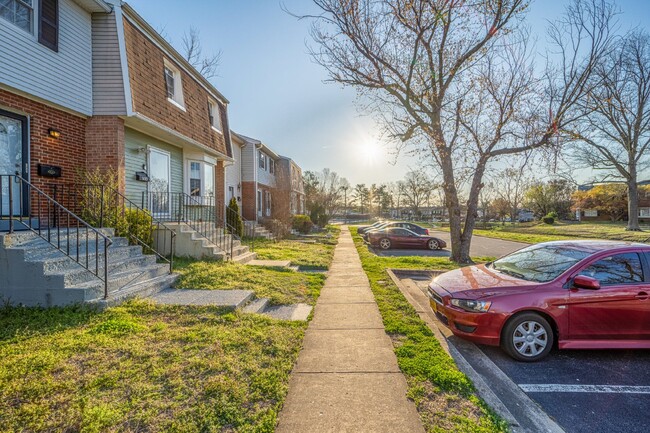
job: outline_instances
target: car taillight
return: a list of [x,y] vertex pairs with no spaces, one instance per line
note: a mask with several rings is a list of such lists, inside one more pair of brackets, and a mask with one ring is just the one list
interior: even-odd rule
[[426,233],[426,235],[427,235],[431,234],[429,233],[429,229],[425,229]]

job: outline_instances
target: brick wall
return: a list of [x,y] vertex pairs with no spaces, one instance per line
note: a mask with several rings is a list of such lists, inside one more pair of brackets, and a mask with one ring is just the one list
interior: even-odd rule
[[88,120],[86,131],[87,154],[86,161],[86,165],[89,170],[99,169],[108,171],[117,172],[120,186],[120,192],[125,193],[125,153],[124,120],[116,116],[94,116]]
[[255,189],[255,183],[249,181],[247,182],[242,182],[242,189],[241,193],[242,199],[241,203],[242,211],[243,218],[247,220],[252,221],[256,220],[256,205],[257,193]]
[[[48,184],[55,183],[73,183],[79,169],[86,168],[86,150],[85,141],[86,119],[0,89],[0,108],[19,114],[25,113],[29,116],[30,130],[30,168],[31,182],[41,189],[49,189]],[[37,167],[39,163],[58,166],[62,167],[62,177],[57,179],[41,177],[37,173]],[[60,131],[61,135],[58,139],[49,137],[48,131],[49,127]]]
[[229,147],[229,128],[226,107],[219,103],[222,115],[222,125],[226,136],[215,131],[209,123],[208,105],[209,94],[197,81],[179,67],[181,78],[185,112],[167,100],[164,76],[164,58],[175,64],[169,57],[125,18],[124,24],[129,77],[132,94],[133,109],[151,119],[164,125],[217,151],[227,155],[231,153]]

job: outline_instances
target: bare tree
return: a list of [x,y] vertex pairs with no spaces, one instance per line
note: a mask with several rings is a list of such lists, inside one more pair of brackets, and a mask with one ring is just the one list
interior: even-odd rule
[[199,30],[194,27],[190,27],[189,31],[185,32],[182,37],[182,45],[183,55],[189,63],[197,69],[199,73],[207,79],[215,77],[220,63],[222,54],[221,51],[211,55],[204,56],[203,53]]
[[[313,0],[322,13],[313,17],[312,36],[318,46],[312,53],[315,60],[325,68],[333,81],[358,88],[369,103],[365,108],[378,112],[395,138],[406,144],[423,143],[441,170],[446,204],[450,216],[451,260],[463,263],[471,262],[469,251],[486,166],[492,159],[559,144],[562,133],[575,118],[572,107],[588,91],[594,66],[609,44],[613,7],[604,0],[575,0],[568,8],[564,19],[552,25],[549,36],[559,49],[549,57],[549,64],[543,81],[532,80],[534,69],[528,64],[529,56],[507,48],[526,40],[519,31],[527,4],[526,0],[472,1],[438,0]],[[471,179],[464,226],[462,222],[457,176],[460,168],[465,168]],[[496,130],[490,131],[478,121],[487,111],[498,114]],[[482,74],[498,81],[488,83],[474,79]],[[475,97],[475,92],[491,97],[481,104]],[[474,134],[478,139],[466,140]],[[508,72],[501,77],[497,72]]]
[[603,170],[625,181],[627,185],[628,217],[627,230],[639,231],[638,182],[638,173],[649,166],[650,124],[650,35],[643,31],[636,31],[631,33],[617,43],[615,49],[599,66],[596,77],[600,85],[593,90],[585,100],[583,107],[587,115],[576,130],[576,135],[581,141],[576,147],[576,156],[591,167]]
[[498,172],[494,178],[495,192],[497,196],[505,201],[508,205],[511,222],[516,222],[520,208],[524,200],[526,192],[531,184],[533,182],[527,174],[529,168],[524,163],[519,167],[509,167]]
[[424,171],[418,171],[410,170],[406,175],[402,183],[402,190],[405,204],[411,207],[416,216],[420,216],[420,209],[426,202],[428,200],[433,189],[433,183]]

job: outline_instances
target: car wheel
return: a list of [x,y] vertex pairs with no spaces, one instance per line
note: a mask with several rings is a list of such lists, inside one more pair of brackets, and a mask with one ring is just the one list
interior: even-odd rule
[[380,248],[384,250],[387,250],[391,248],[391,243],[390,239],[386,238],[382,238],[381,240],[380,238],[379,244]]
[[512,357],[520,361],[531,362],[537,361],[547,356],[552,348],[554,340],[553,329],[547,320],[540,315],[535,313],[525,313],[515,317],[507,323],[504,329],[502,337],[502,348]]
[[430,239],[427,244],[429,250],[436,250],[440,249],[440,247],[438,241],[434,239]]

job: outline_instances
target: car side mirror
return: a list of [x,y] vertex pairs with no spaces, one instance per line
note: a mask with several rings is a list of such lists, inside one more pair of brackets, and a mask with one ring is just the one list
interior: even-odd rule
[[574,278],[573,283],[573,287],[591,290],[597,290],[601,287],[600,283],[597,279],[587,276],[583,275],[579,275]]

